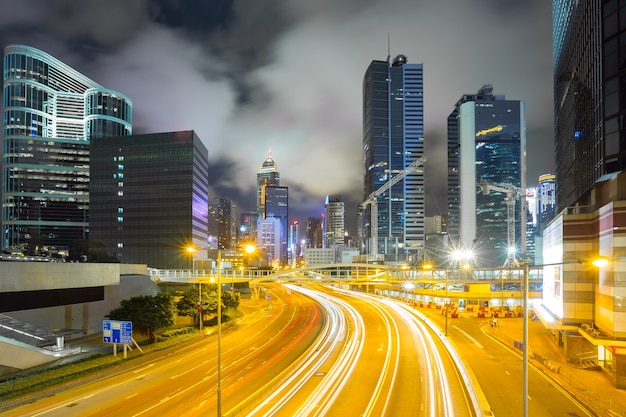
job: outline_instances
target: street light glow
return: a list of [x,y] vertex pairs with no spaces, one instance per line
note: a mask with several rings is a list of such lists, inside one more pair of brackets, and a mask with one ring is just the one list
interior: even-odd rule
[[592,261],[592,264],[597,267],[602,267],[608,265],[609,261],[610,260],[606,257],[600,256]]

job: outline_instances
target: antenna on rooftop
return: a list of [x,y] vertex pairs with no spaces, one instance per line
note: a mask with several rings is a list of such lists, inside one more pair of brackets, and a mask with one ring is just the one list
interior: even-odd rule
[[390,61],[390,32],[388,32],[388,50],[387,63],[391,62]]

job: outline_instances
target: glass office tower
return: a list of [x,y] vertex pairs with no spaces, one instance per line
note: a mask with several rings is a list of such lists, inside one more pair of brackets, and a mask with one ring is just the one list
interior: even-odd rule
[[611,1],[591,0],[579,3],[568,0],[553,0],[554,113],[555,117],[555,163],[557,212],[576,204],[589,205],[592,199],[590,191],[596,181],[605,174],[626,169],[626,126],[623,121],[626,113],[624,74],[623,64],[626,60],[626,27],[625,6],[616,0]]
[[324,247],[328,248],[345,245],[345,205],[341,195],[327,195],[325,201],[324,210]]
[[[409,64],[405,55],[399,55],[392,61],[372,61],[365,74],[363,81],[363,124],[364,200],[395,176],[402,172],[412,163],[423,156],[423,64]],[[363,224],[364,228],[361,245],[363,252],[372,254],[374,247],[389,260],[401,260],[418,257],[424,246],[424,171],[420,170],[409,174],[377,199],[378,215],[377,245],[372,245],[372,228],[371,210],[365,210]]]
[[281,265],[286,264],[288,260],[287,256],[288,244],[288,187],[284,187],[271,185],[266,185],[264,188],[264,207],[265,211],[263,215],[263,219],[274,218],[279,219],[280,227],[280,245],[279,260]]
[[[90,240],[102,245],[102,250],[122,263],[146,264],[150,267],[162,269],[184,269],[193,267],[193,258],[206,259],[208,236],[208,151],[194,131],[182,131],[126,136],[93,138],[91,146],[91,223]],[[198,250],[192,254],[185,250],[191,245]]]
[[9,45],[4,50],[3,82],[2,238],[2,249],[13,248],[36,252],[42,250],[64,250],[78,240],[87,238],[89,229],[89,140],[94,137],[132,134],[132,105],[130,99],[119,93],[106,89],[48,54],[29,46]]
[[[451,244],[457,249],[474,251],[481,266],[500,266],[504,264],[508,254],[508,238],[506,193],[491,191],[485,195],[479,185],[482,180],[495,186],[511,185],[525,192],[525,147],[526,141],[524,103],[520,101],[508,100],[502,95],[494,95],[492,85],[485,85],[475,94],[468,94],[461,97],[448,118],[448,230]],[[525,223],[520,220],[521,199],[515,198],[515,226],[516,248],[520,249],[520,240],[526,237]]]
[[265,217],[265,188],[269,186],[280,186],[280,177],[277,166],[273,159],[269,151],[268,157],[258,169],[257,176],[257,210],[260,216]]

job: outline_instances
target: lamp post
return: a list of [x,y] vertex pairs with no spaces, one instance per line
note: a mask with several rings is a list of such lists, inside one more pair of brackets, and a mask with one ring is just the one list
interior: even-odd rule
[[[202,305],[201,284],[201,280],[199,280],[198,283],[199,288],[198,293],[198,303],[199,325],[199,329],[201,333],[203,326],[203,318],[202,314],[203,310]],[[196,247],[192,246],[187,246],[186,250],[190,255],[192,259],[192,271],[195,271],[195,259],[194,255],[197,251]]]
[[217,405],[217,416],[221,417],[221,348],[221,325],[222,319],[221,308],[222,304],[221,291],[221,249],[218,248],[217,253],[217,336]]
[[[221,249],[218,248],[217,253],[217,302],[218,300],[217,309],[217,416],[222,417],[221,408],[221,341],[222,307],[222,294],[221,271],[221,262],[222,258]],[[245,249],[248,254],[255,252],[255,246],[248,245]]]

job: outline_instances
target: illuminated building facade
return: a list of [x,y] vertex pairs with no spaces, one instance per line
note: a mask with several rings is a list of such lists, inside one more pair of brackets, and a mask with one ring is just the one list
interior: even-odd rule
[[553,36],[555,151],[556,196],[557,212],[576,204],[590,205],[592,197],[590,192],[597,180],[606,174],[626,169],[626,134],[623,120],[626,113],[626,103],[623,98],[624,63],[626,59],[626,24],[622,5],[622,18],[618,1],[589,0],[581,3],[568,0],[553,0]]
[[[423,137],[424,108],[423,103],[423,64],[409,64],[405,55],[399,55],[391,61],[372,61],[365,73],[363,81],[363,116],[364,200],[375,191],[422,156],[424,152]],[[389,260],[398,260],[416,256],[424,249],[424,171],[420,170],[409,174],[377,199],[378,213],[377,252]],[[360,245],[364,253],[372,254],[371,210],[362,211],[362,230],[360,234]]]
[[257,176],[257,212],[265,219],[265,199],[266,197],[265,188],[269,186],[280,186],[280,177],[277,166],[271,156],[271,152],[269,152],[268,157],[258,169]]
[[[163,269],[190,269],[193,265],[193,259],[206,259],[208,235],[208,151],[194,131],[182,131],[128,136],[93,138],[91,146],[91,224],[90,239],[101,244],[108,255],[113,256],[123,263],[145,264],[149,267]],[[185,250],[192,245],[197,251],[191,254]]]
[[340,195],[328,195],[325,200],[324,233],[324,246],[326,248],[345,245],[345,205]]
[[556,211],[556,176],[553,174],[545,174],[540,176],[538,180],[537,217],[537,224],[538,222],[537,231],[538,235],[541,235],[547,224],[555,217]]
[[[526,140],[524,103],[520,101],[506,100],[504,96],[494,95],[492,85],[485,85],[475,94],[462,95],[448,119],[448,232],[451,245],[464,250],[473,250],[480,266],[502,266],[507,259],[508,252],[507,213],[506,194],[494,191],[484,194],[479,186],[481,180],[494,185],[509,184],[522,190],[526,190],[524,166]],[[515,235],[517,242],[526,237],[525,222],[520,221],[520,199],[516,198],[515,213]]]
[[322,248],[323,244],[322,222],[320,218],[312,217],[308,217],[306,221],[306,248]]
[[265,202],[264,206],[265,212],[262,218],[274,218],[279,220],[281,230],[280,231],[280,250],[279,259],[281,266],[288,262],[288,206],[288,187],[275,186],[271,185],[264,186]]
[[257,225],[257,248],[267,253],[268,263],[275,268],[281,266],[281,253],[282,249],[281,240],[281,224],[279,218],[270,217],[266,218],[259,218]]
[[[618,388],[626,389],[626,353],[622,347],[626,342],[625,274],[626,234],[626,200],[623,192],[626,188],[626,103],[624,97],[626,50],[626,5],[617,0],[590,0],[583,2],[567,0],[553,0],[553,35],[556,211],[554,218],[543,229],[543,291],[541,320],[549,325],[565,357],[572,358],[592,354],[602,374]],[[607,265],[597,268],[591,265],[591,261],[600,255],[609,261]],[[553,186],[548,179],[547,187]]]
[[92,138],[106,136],[123,136],[132,134],[132,104],[130,99],[117,92],[106,89],[47,53],[31,47],[19,45],[9,45],[4,49],[3,81],[2,226],[1,248],[19,248],[34,252],[46,248],[50,250],[65,250],[76,241],[89,237],[89,145]]

